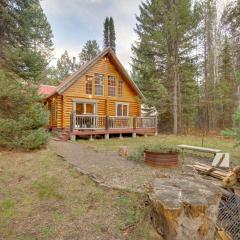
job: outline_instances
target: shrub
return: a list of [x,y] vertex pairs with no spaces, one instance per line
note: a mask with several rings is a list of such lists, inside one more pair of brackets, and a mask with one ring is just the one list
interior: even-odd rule
[[[240,127],[232,129],[224,129],[226,130],[222,131],[222,135],[225,136],[234,138],[237,142],[236,146],[240,146]],[[240,109],[238,109],[235,114],[234,117],[237,124],[240,124]]]

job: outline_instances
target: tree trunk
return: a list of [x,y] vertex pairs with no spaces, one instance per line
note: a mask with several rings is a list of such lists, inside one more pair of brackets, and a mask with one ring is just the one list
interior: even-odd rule
[[178,133],[178,76],[177,67],[175,64],[174,69],[174,77],[173,94],[173,133],[176,134]]

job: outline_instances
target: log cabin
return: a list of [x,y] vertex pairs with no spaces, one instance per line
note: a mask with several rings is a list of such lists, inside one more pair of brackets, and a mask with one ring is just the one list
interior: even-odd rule
[[101,53],[64,80],[59,86],[50,86],[44,85],[40,86],[39,92],[43,96],[44,102],[47,105],[50,112],[49,129],[59,133],[61,138],[65,140],[70,139],[75,140],[77,136],[88,136],[91,138],[96,135],[104,135],[105,139],[109,139],[109,134],[120,134],[120,136],[125,133],[132,134],[133,138],[138,134],[157,134],[157,121],[156,117],[141,117],[141,100],[145,98],[142,93],[123,67],[114,52],[110,48],[106,48]]

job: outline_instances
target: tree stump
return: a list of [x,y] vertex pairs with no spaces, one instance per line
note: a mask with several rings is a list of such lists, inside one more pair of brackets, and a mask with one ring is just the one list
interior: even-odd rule
[[181,178],[167,179],[157,179],[154,181],[149,194],[149,197],[152,208],[151,218],[154,226],[161,236],[166,240],[210,240],[214,239],[215,231],[215,225],[217,218],[219,205],[221,198],[221,194],[218,188],[210,183],[200,179],[196,179],[192,177],[179,177]]
[[127,157],[128,155],[128,147],[126,146],[120,146],[119,149],[119,156],[123,157]]

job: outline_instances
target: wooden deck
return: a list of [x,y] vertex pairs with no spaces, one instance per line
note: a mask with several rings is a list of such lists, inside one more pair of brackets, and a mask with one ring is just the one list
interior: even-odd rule
[[109,134],[122,134],[126,133],[131,134],[134,136],[138,135],[153,134],[157,133],[157,117],[118,117],[91,115],[77,115],[71,114],[71,135],[76,136],[80,136],[105,135],[105,138],[109,138]]

